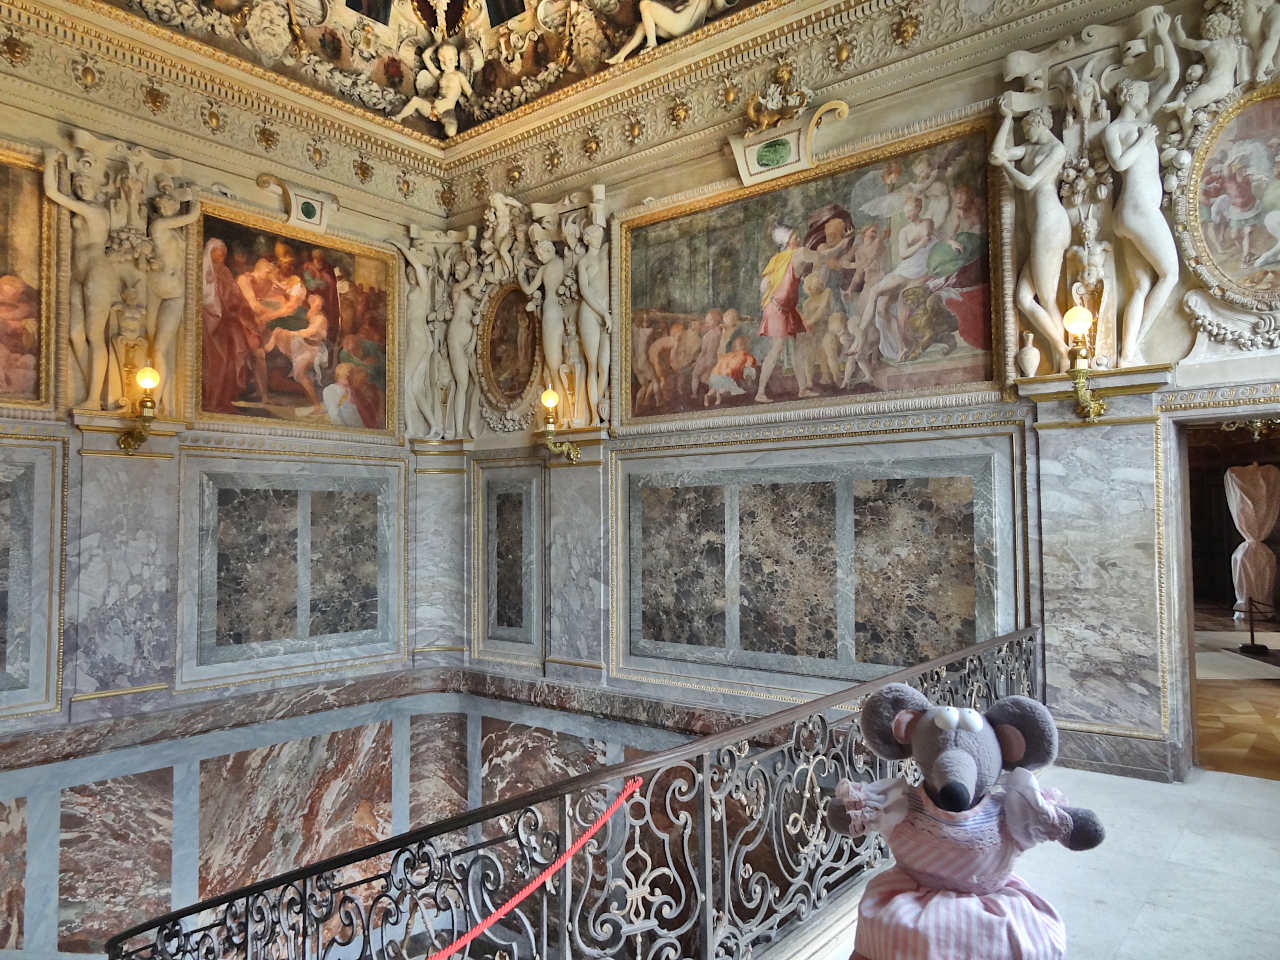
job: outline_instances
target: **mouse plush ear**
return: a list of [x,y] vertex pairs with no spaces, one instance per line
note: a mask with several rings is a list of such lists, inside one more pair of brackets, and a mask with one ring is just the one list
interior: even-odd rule
[[901,683],[892,683],[868,697],[862,708],[860,723],[863,736],[873,751],[880,757],[890,760],[900,760],[911,756],[911,733],[915,723],[930,706],[928,700],[917,690]]
[[985,716],[996,735],[1001,747],[1003,768],[1008,771],[1018,767],[1033,769],[1051,765],[1056,757],[1058,746],[1058,735],[1052,716],[1046,707],[1038,701],[1022,696],[1011,696],[994,703]]

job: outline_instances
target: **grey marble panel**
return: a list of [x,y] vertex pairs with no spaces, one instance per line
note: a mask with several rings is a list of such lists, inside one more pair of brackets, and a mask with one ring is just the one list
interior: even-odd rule
[[632,587],[632,636],[656,643],[714,647],[725,647],[726,543],[725,492],[720,485],[667,486],[636,483],[632,490],[631,556],[634,575]]
[[[179,558],[184,583],[195,582],[195,589],[185,589],[179,603],[179,664],[177,689],[316,671],[316,667],[353,668],[375,661],[397,661],[403,648],[398,597],[402,571],[400,503],[401,465],[226,461],[200,455],[183,455],[183,496],[199,509],[183,510],[183,547]],[[220,628],[232,621],[251,642],[225,642],[236,635]]]
[[68,595],[75,606],[75,693],[87,693],[165,682],[172,676],[178,571],[173,561],[178,549],[178,473],[174,461],[113,456],[81,456],[80,460],[79,535],[74,563],[68,570]]
[[972,477],[861,478],[854,481],[855,655],[858,660],[901,667],[912,665],[958,650],[976,641],[974,485]]
[[1047,703],[1059,719],[1155,733],[1161,732],[1161,695],[1160,632],[1155,544],[1156,530],[1153,424],[1098,426],[1087,430],[1048,430],[1039,432]]
[[0,692],[27,688],[31,680],[30,645],[31,641],[30,620],[32,596],[31,568],[32,528],[34,503],[34,466],[0,466]]
[[350,633],[377,629],[379,608],[378,529],[378,496],[374,490],[317,490],[310,493],[310,636]]
[[599,464],[584,465],[552,471],[547,505],[548,569],[552,572],[554,588],[549,591],[549,652],[554,657],[590,663],[603,662],[608,610],[606,594],[606,533],[605,496],[608,480]]
[[298,508],[299,496],[296,490],[222,488],[216,490],[216,524],[215,631],[214,642],[217,647],[273,641],[296,635],[298,623]]
[[432,646],[456,646],[463,643],[467,634],[466,619],[466,499],[462,476],[450,474],[417,474],[415,478],[414,554],[415,569],[409,585],[414,609],[414,648],[419,649]]
[[542,531],[541,468],[533,466],[483,468],[484,530],[483,552],[484,560],[483,599],[486,623],[482,646],[499,653],[504,648],[525,659],[541,649],[542,641]]
[[[904,435],[865,441],[841,439],[835,426],[833,439],[803,439],[784,447],[753,446],[743,430],[702,451],[682,444],[677,462],[660,449],[637,449],[617,455],[615,486],[620,495],[619,512],[629,519],[611,575],[626,585],[615,613],[621,671],[615,682],[637,691],[673,683],[696,702],[733,707],[763,688],[789,696],[820,694],[846,682],[879,677],[895,669],[893,664],[865,660],[856,654],[855,623],[864,619],[854,570],[858,549],[855,483],[861,481],[928,481],[932,478],[961,478],[964,509],[958,517],[943,512],[943,527],[958,521],[969,534],[951,539],[950,546],[967,551],[959,594],[952,593],[951,622],[970,642],[1021,626],[1023,558],[1021,527],[1002,519],[1013,515],[1021,484],[1021,460],[1013,431],[1003,426],[964,437]],[[835,617],[824,611],[818,621],[826,631],[834,618],[835,656],[764,652],[751,636],[749,593],[761,579],[752,572],[754,532],[761,524],[750,516],[754,493],[748,487],[831,484],[835,492],[834,524],[835,564],[831,602]],[[650,599],[643,590],[643,576],[655,567],[677,582],[667,550],[688,550],[697,540],[685,526],[651,521],[644,499],[681,497],[661,488],[714,488],[724,504],[724,646],[661,642],[642,628]],[[936,504],[926,498],[931,515],[925,526],[941,523]],[[796,529],[810,530],[817,520],[795,521]],[[777,510],[792,509],[780,491]],[[792,522],[784,517],[767,521],[784,526]],[[691,617],[686,603],[681,616],[687,623]],[[778,577],[788,576],[790,570],[779,567]],[[832,581],[828,567],[821,578]]]
[[837,657],[836,556],[836,484],[831,482],[744,484],[738,489],[739,571],[739,639],[743,650],[827,659]]

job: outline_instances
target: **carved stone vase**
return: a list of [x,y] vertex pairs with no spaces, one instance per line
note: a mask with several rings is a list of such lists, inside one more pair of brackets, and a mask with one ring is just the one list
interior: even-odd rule
[[1041,360],[1041,352],[1034,344],[1034,334],[1030,331],[1025,331],[1021,334],[1023,346],[1016,352],[1015,358],[1018,369],[1022,376],[1028,378],[1036,376]]

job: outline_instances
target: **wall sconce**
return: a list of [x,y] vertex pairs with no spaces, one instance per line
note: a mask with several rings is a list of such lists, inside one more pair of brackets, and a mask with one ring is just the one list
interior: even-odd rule
[[540,401],[545,410],[545,417],[544,426],[541,432],[543,443],[551,452],[561,454],[571,463],[575,464],[579,462],[581,454],[577,445],[571,441],[558,441],[554,439],[555,431],[555,411],[560,401],[559,395],[553,388],[548,388],[541,393]]
[[151,392],[160,382],[160,375],[154,368],[147,366],[138,370],[135,376],[136,383],[142,390],[142,395],[137,404],[137,425],[121,434],[118,439],[118,447],[131,456],[149,437],[155,414],[155,402]]
[[1070,338],[1070,373],[1077,402],[1076,413],[1087,422],[1094,423],[1105,413],[1107,406],[1104,400],[1095,396],[1092,389],[1088,387],[1089,351],[1087,338],[1095,320],[1088,309],[1077,305],[1070,308],[1063,318],[1064,327]]

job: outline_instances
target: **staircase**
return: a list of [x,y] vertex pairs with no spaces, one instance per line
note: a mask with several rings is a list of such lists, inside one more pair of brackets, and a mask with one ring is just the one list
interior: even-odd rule
[[870,754],[854,721],[863,698],[891,681],[907,682],[923,690],[931,701],[981,709],[1010,693],[1039,697],[1043,687],[1041,642],[1035,628],[1012,633],[923,664],[801,704],[744,725],[475,810],[217,897],[132,928],[107,942],[109,960],[424,960],[495,912],[590,826],[631,777],[642,776],[644,784],[561,871],[456,956],[470,960],[557,960],[592,958],[643,960],[713,960],[717,958],[848,957],[856,898],[866,877],[887,855],[879,836],[855,840],[831,833],[824,824],[827,799],[839,778],[870,780],[912,770],[910,762],[889,765]]

